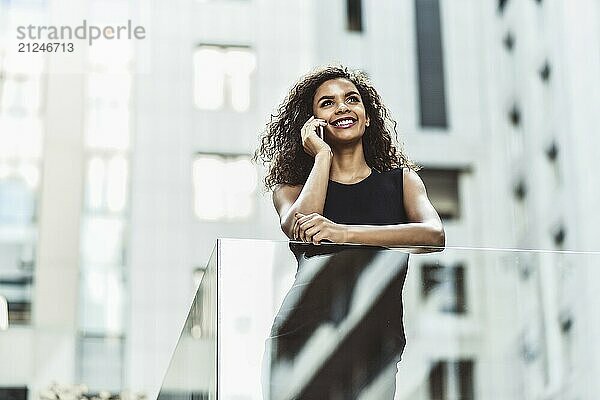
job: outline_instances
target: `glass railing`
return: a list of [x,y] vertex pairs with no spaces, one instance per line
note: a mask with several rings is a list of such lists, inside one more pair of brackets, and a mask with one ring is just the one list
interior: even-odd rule
[[326,245],[227,239],[219,240],[194,300],[161,389],[159,399],[287,400],[291,399],[594,399],[600,391],[600,345],[595,344],[600,335],[600,253],[495,249],[447,248],[443,251],[415,254],[414,250],[392,250],[368,246]]

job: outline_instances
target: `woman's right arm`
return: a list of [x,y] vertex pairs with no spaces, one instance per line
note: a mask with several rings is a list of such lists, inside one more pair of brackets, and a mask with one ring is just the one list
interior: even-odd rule
[[278,185],[273,192],[273,203],[279,215],[281,230],[292,240],[296,213],[306,214],[317,213],[322,214],[329,180],[329,175],[333,154],[328,144],[318,137],[315,131],[318,125],[326,125],[325,121],[311,117],[305,124],[301,133],[303,146],[306,152],[315,157],[315,161],[307,180],[304,185]]

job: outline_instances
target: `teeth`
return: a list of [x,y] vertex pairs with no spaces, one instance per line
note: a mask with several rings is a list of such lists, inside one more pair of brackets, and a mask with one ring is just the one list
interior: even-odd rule
[[337,121],[333,124],[336,126],[345,125],[349,125],[353,123],[354,121],[351,119],[345,119],[343,120]]

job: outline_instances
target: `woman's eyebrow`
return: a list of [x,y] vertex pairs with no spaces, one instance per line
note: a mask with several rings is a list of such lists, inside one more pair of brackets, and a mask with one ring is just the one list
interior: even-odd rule
[[[317,102],[317,103],[321,101],[321,100],[328,99],[333,99],[336,97],[334,96],[321,96]],[[345,97],[347,97],[351,95],[360,95],[358,92],[354,91],[350,91],[345,94]]]

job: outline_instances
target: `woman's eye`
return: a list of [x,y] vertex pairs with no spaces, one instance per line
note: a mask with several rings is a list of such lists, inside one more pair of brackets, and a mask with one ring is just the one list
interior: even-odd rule
[[358,102],[361,101],[357,98],[359,97],[354,96],[351,97],[350,98],[349,96],[348,101]]
[[323,106],[326,106],[332,103],[331,100],[327,100],[323,102],[322,103],[321,105]]

